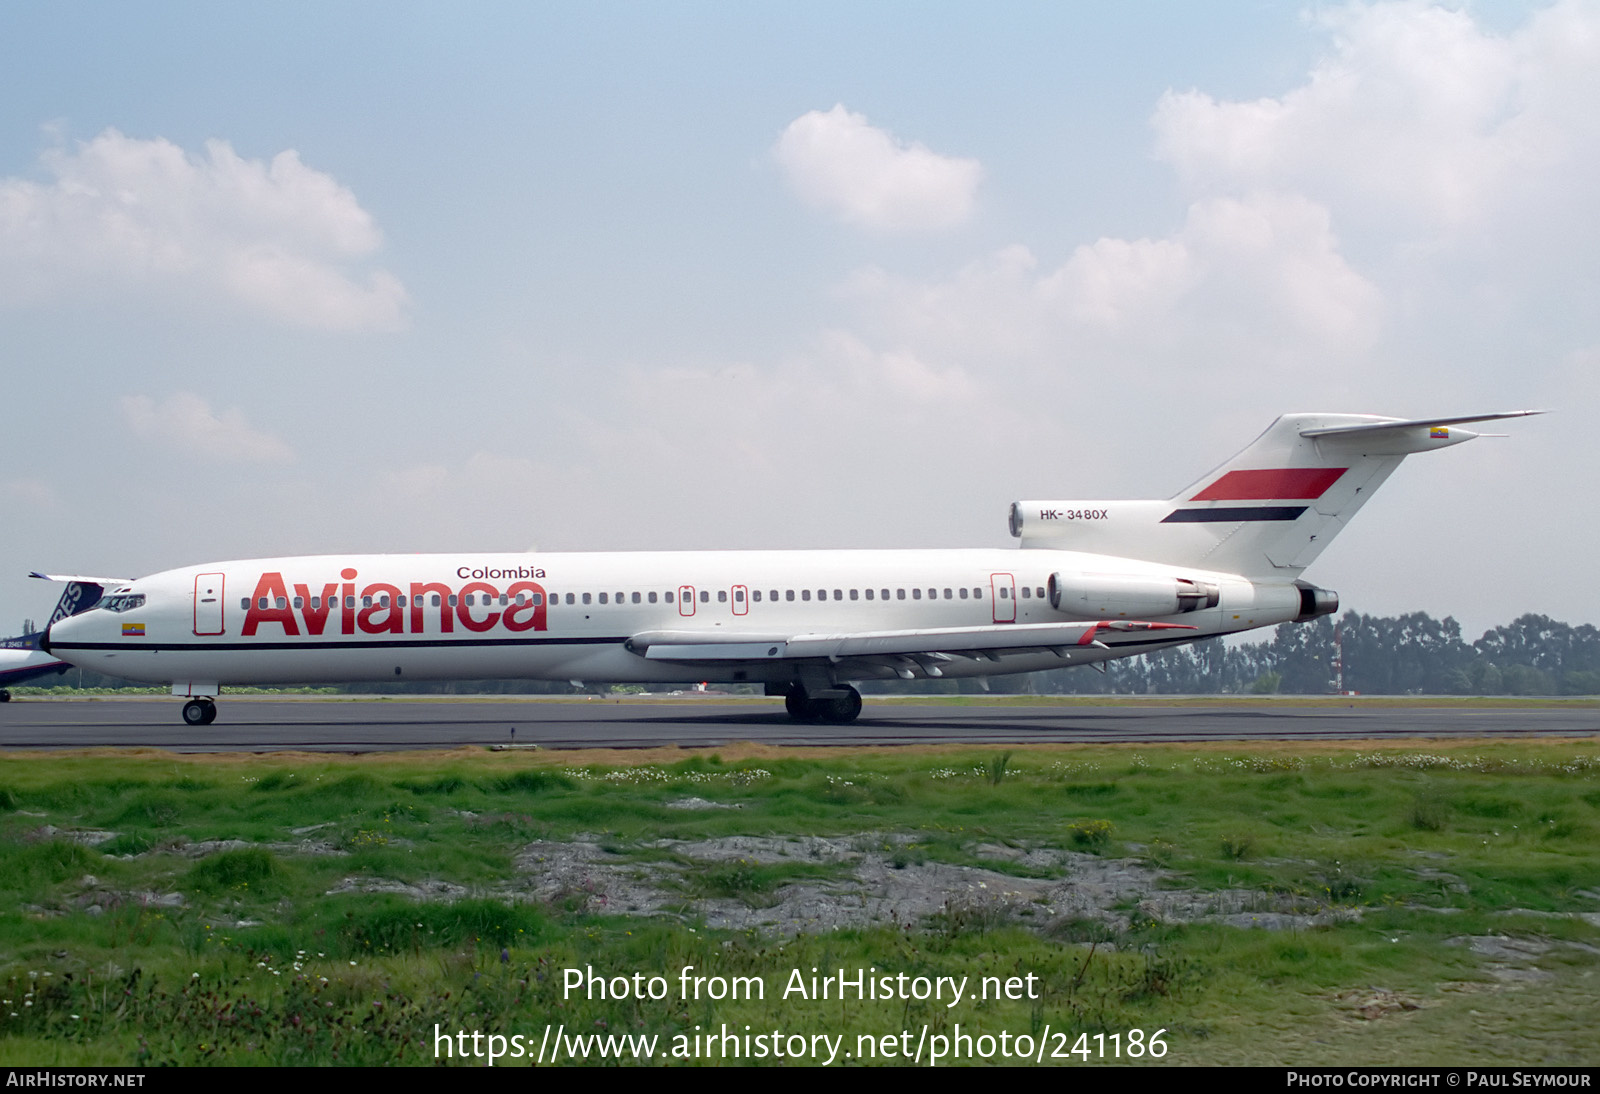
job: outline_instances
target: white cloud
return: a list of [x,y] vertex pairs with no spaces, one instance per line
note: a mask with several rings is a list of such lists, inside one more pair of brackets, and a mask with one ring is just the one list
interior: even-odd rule
[[268,161],[242,159],[225,140],[208,141],[202,154],[192,155],[165,139],[140,140],[109,129],[90,141],[46,152],[39,162],[52,181],[41,183],[15,177],[0,180],[0,303],[24,304],[103,291],[137,291],[205,298],[220,295],[293,325],[332,330],[393,330],[405,324],[406,290],[392,274],[363,264],[381,246],[381,234],[352,193],[328,175],[305,166],[294,151],[283,151]]
[[180,391],[159,402],[145,395],[124,396],[120,402],[123,418],[136,437],[165,445],[191,457],[229,462],[252,463],[279,463],[292,461],[295,453],[281,438],[251,426],[236,407],[217,414],[201,396]]
[[[427,520],[407,533],[426,547],[589,549],[635,550],[850,546],[915,542],[971,543],[971,509],[926,504],[957,480],[982,479],[993,470],[948,440],[968,434],[997,435],[1004,426],[963,370],[904,349],[879,351],[843,331],[827,331],[801,352],[769,366],[682,367],[631,372],[602,406],[559,415],[526,439],[503,438],[463,459],[398,467],[352,504],[377,524],[392,523],[396,512],[427,513]],[[927,510],[899,536],[885,531],[899,513],[917,506]],[[869,492],[886,494],[864,519],[858,500]],[[989,517],[996,499],[987,495],[976,511]]]
[[906,144],[840,104],[828,111],[812,111],[790,122],[772,152],[797,194],[808,204],[855,225],[885,232],[910,232],[945,229],[959,225],[970,217],[983,169],[977,160],[942,156],[919,144]]
[[1332,37],[1332,50],[1312,70],[1303,84],[1278,97],[1246,102],[1220,101],[1200,91],[1167,92],[1154,114],[1159,154],[1198,192],[1285,189],[1303,193],[1337,209],[1342,220],[1361,219],[1409,236],[1473,226],[1518,197],[1520,188],[1551,172],[1577,167],[1593,183],[1594,102],[1600,99],[1600,13],[1589,3],[1563,3],[1538,15],[1516,33],[1501,37],[1478,24],[1468,13],[1418,2],[1332,8],[1316,20]]
[[1216,369],[1245,374],[1296,359],[1357,356],[1377,338],[1383,309],[1379,291],[1344,260],[1326,210],[1302,197],[1257,193],[1244,199],[1214,198],[1194,203],[1179,231],[1163,239],[1103,239],[1080,246],[1058,267],[1041,273],[1036,257],[1025,247],[1010,245],[938,282],[895,278],[876,267],[856,273],[845,286],[877,340],[938,359],[960,360],[992,381],[1010,378],[1053,379],[1077,360],[1107,368],[1123,361],[1154,379],[1180,372],[1187,377],[1211,357]]

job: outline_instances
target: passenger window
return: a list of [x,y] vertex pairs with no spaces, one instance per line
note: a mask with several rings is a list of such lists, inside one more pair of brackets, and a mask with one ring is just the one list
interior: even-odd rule
[[370,608],[373,604],[373,600],[371,596],[362,596],[362,608]]
[[947,587],[943,591],[943,595],[944,599],[954,599],[953,589]]
[[914,588],[912,591],[912,599],[917,600],[921,599],[922,592],[921,588]]
[[983,599],[983,592],[981,588],[973,588],[972,593],[974,599]]
[[314,611],[321,607],[321,598],[317,596],[311,597],[311,607]]
[[865,590],[865,598],[870,601],[874,599],[874,590],[870,588]]
[[905,589],[900,588],[896,590],[896,599],[903,600],[906,598]]
[[803,589],[801,592],[801,600],[809,602],[811,599],[811,589]]
[[269,599],[266,597],[260,597],[258,603],[258,607],[263,610],[267,609],[269,606]]
[[744,589],[740,588],[736,588],[734,591],[734,599],[736,603],[744,603],[745,599]]
[[544,602],[543,594],[539,593],[533,593],[530,598],[532,605],[537,606],[541,606]]
[[928,597],[930,600],[934,600],[938,599],[938,590],[934,588],[930,588],[928,591]]
[[1003,585],[999,590],[1000,599],[1009,599],[1009,589]]
[[352,595],[348,595],[344,598],[345,600],[344,608],[348,609],[354,609],[356,602],[356,598]]
[[648,603],[653,604],[658,603],[658,594],[654,591],[648,592]]
[[598,593],[598,602],[603,605],[608,603],[608,594],[604,592]]
[[849,592],[849,600],[855,601],[859,599],[858,590],[853,588]]
[[614,602],[617,604],[624,604],[624,592],[619,591],[614,594]]
[[719,603],[726,603],[728,599],[728,595],[726,590],[718,590],[717,595],[717,599]]
[[880,598],[884,600],[890,599],[890,592],[887,588],[880,590]]
[[843,593],[841,589],[835,589],[833,592],[833,600],[838,601],[843,600]]
[[709,603],[709,592],[705,590],[701,590],[699,595],[700,603]]
[[754,602],[761,602],[763,594],[761,590],[757,589],[752,591],[752,598]]
[[631,594],[631,602],[635,604],[641,603],[641,595],[638,591]]
[[280,610],[287,608],[287,602],[285,597],[277,597],[275,600],[275,607]]
[[824,588],[817,590],[817,597],[819,601],[827,601],[827,592]]
[[670,592],[663,593],[664,603],[674,603],[674,593]]
[[570,606],[575,603],[575,594],[571,593],[566,593],[566,604]]
[[[585,605],[590,605],[592,593],[586,592],[582,594],[582,603]],[[603,598],[605,594],[601,594],[602,598],[602,602],[604,602]]]
[[964,599],[968,598],[968,589],[962,587],[959,591],[960,598]]
[[1029,598],[1030,594],[1030,587],[1024,586],[1021,589],[1021,594],[1022,598]]
[[785,591],[784,600],[791,602],[795,600],[795,591],[791,589]]
[[431,594],[430,606],[437,608],[441,605],[440,594]]
[[385,594],[379,596],[379,605],[384,608],[389,608],[389,597]]

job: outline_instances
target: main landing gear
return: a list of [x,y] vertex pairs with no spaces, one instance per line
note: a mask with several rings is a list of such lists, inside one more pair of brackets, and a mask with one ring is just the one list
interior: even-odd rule
[[847,724],[856,720],[862,708],[862,700],[859,692],[853,686],[843,685],[837,689],[845,694],[835,696],[811,698],[802,687],[796,684],[785,693],[785,706],[790,716],[801,721],[818,721],[833,724]]
[[192,726],[209,725],[216,719],[217,711],[214,703],[210,698],[200,697],[189,700],[183,707],[183,716],[185,723]]

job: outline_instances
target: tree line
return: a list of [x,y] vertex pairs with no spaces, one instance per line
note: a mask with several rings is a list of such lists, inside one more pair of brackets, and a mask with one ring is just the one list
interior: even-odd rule
[[1032,689],[1041,693],[1224,694],[1270,693],[1329,694],[1340,690],[1365,694],[1517,695],[1600,694],[1600,629],[1587,624],[1575,626],[1530,613],[1467,642],[1455,618],[1435,619],[1421,611],[1391,618],[1349,612],[1338,619],[1324,617],[1307,623],[1279,625],[1269,640],[1231,644],[1213,639],[1107,664],[1105,674],[1066,669],[1032,675]]

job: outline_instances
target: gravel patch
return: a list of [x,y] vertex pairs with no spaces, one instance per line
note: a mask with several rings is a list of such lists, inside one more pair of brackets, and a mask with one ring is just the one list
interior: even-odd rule
[[[895,833],[864,833],[856,836],[783,838],[739,836],[699,840],[656,840],[623,849],[589,838],[529,843],[516,858],[517,877],[507,894],[575,909],[637,915],[670,915],[714,927],[786,935],[879,925],[918,926],[934,921],[968,925],[1028,924],[1042,930],[1086,920],[1114,931],[1127,930],[1134,916],[1168,922],[1214,921],[1264,929],[1297,929],[1358,918],[1358,909],[1321,905],[1309,899],[1238,890],[1203,892],[1169,888],[1173,875],[1134,859],[1112,858],[1054,848],[977,843],[969,853],[998,867],[914,860],[915,836]],[[739,862],[762,866],[789,864],[834,867],[838,875],[824,879],[806,878],[737,897],[697,895],[697,871]]]

